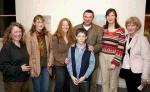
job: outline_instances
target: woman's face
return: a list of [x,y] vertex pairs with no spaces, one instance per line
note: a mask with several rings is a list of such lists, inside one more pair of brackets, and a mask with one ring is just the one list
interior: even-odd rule
[[20,41],[22,37],[23,33],[22,35],[22,31],[19,27],[15,26],[12,28],[12,29],[10,34],[13,41]]
[[111,12],[106,16],[106,20],[107,20],[109,24],[114,24],[115,22],[116,17],[114,13],[115,12]]
[[41,32],[41,31],[44,27],[44,21],[43,20],[39,18],[39,19],[36,20],[33,24],[34,24],[37,31]]
[[136,24],[130,23],[128,24],[127,25],[127,30],[129,35],[134,35],[138,30],[138,26]]
[[69,25],[67,21],[63,21],[62,24],[62,31],[67,32],[69,29]]

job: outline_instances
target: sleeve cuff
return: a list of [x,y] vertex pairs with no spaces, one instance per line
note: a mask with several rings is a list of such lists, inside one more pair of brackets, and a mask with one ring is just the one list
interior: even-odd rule
[[113,61],[110,63],[116,65],[114,66],[119,66],[120,64],[120,63],[116,61]]

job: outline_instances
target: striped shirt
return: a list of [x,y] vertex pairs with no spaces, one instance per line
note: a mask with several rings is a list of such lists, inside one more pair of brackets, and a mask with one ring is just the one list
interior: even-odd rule
[[104,29],[103,32],[103,36],[102,40],[103,38],[102,48],[102,52],[106,54],[112,55],[116,55],[115,56],[112,61],[111,63],[117,66],[119,66],[121,61],[122,61],[122,58],[124,54],[125,39],[125,30],[123,28],[119,28],[114,32],[109,32],[108,29]]

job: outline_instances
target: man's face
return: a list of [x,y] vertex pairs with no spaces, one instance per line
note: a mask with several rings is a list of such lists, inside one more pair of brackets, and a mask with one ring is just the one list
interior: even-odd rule
[[83,16],[83,22],[85,26],[87,26],[91,25],[94,17],[92,13],[86,12],[85,12]]

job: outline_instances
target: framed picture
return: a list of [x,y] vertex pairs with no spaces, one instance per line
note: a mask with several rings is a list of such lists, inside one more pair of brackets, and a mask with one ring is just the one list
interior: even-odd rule
[[105,23],[105,15],[103,14],[99,15],[95,15],[93,22],[98,25],[102,27]]
[[51,16],[49,15],[44,15],[45,23],[45,25],[48,31],[51,31]]

